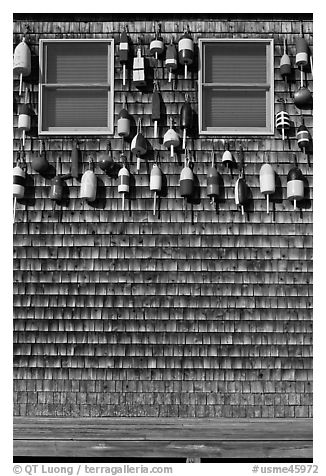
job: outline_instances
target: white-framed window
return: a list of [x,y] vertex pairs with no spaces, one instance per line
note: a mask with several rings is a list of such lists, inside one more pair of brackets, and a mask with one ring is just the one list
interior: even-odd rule
[[273,39],[230,39],[200,38],[198,42],[200,63],[199,68],[199,109],[198,113],[200,134],[229,135],[237,134],[252,135],[269,135],[274,133],[274,59],[273,52],[274,48]]
[[100,135],[113,134],[114,130],[113,120],[114,106],[114,39],[40,39],[40,64],[38,129],[40,135],[63,135],[91,134]]

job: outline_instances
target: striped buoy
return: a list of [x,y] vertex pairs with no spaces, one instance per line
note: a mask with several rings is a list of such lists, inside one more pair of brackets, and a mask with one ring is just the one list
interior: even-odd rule
[[192,38],[190,34],[189,25],[187,25],[187,29],[184,33],[182,37],[180,39],[178,43],[178,55],[180,64],[184,65],[185,79],[187,79],[187,71],[188,65],[191,65],[193,61],[194,53],[194,43]]
[[167,47],[166,53],[165,66],[167,69],[169,73],[168,77],[168,81],[171,82],[172,78],[172,71],[176,70],[178,65],[178,59],[177,61],[178,56],[176,48],[173,42],[173,37],[172,35],[170,42],[170,43]]
[[17,158],[16,165],[13,169],[13,196],[14,200],[13,211],[13,222],[15,222],[16,207],[17,199],[21,199],[24,197],[26,184],[26,163],[24,159],[22,162],[20,152],[18,152]]
[[152,168],[150,178],[150,191],[154,191],[153,213],[154,217],[156,213],[156,207],[157,195],[161,192],[162,188],[162,173],[160,169],[156,163],[155,163]]
[[127,34],[126,25],[125,25],[123,30],[120,36],[119,51],[119,60],[121,65],[122,63],[123,71],[123,85],[127,84],[126,83],[126,63],[128,62],[129,48],[129,42]]
[[170,148],[170,155],[172,159],[174,156],[174,148],[178,146],[180,144],[180,140],[179,136],[173,128],[172,125],[173,121],[171,116],[170,121],[170,127],[166,133],[164,135],[163,140],[163,144],[166,148]]
[[284,100],[282,100],[282,110],[277,113],[276,116],[276,128],[282,135],[282,139],[284,142],[285,138],[285,131],[288,131],[290,128],[290,118],[289,114],[285,111],[285,107]]
[[287,180],[287,200],[294,200],[294,210],[296,210],[296,203],[304,198],[304,186],[303,175],[300,169],[296,165],[288,171]]
[[125,164],[126,158],[123,154],[121,157],[123,165],[120,169],[118,173],[118,193],[123,195],[122,196],[122,210],[126,209],[125,208],[125,195],[129,193],[130,189],[130,174]]

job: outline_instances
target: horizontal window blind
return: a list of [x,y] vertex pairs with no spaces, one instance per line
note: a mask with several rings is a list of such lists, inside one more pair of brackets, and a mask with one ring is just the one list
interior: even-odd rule
[[226,127],[232,128],[243,127],[266,127],[266,91],[232,90],[221,90],[213,88],[205,88],[203,92],[203,123],[204,127],[217,127],[221,128]]
[[45,119],[44,124],[47,128],[56,127],[61,128],[74,127],[85,127],[89,128],[98,127],[106,127],[108,122],[108,90],[97,90],[88,89],[71,89],[59,90],[45,89],[43,96],[43,116]]
[[203,50],[204,54],[204,62],[205,66],[204,79],[204,83],[230,83],[234,82],[241,83],[265,83],[267,79],[266,56],[266,45],[259,43],[249,43],[245,44],[233,43],[219,42],[205,45]]
[[46,51],[47,62],[45,83],[107,83],[109,75],[108,48],[108,43],[99,43],[91,44],[83,42],[75,43],[60,43],[47,44]]

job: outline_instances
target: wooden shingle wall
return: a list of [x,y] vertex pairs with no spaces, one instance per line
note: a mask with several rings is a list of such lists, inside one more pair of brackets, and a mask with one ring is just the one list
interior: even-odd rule
[[[167,72],[159,62],[159,84],[167,115],[160,126],[160,139],[153,139],[153,125],[150,117],[153,71],[148,49],[153,33],[153,20],[128,22],[131,41],[135,47],[141,35],[147,50],[149,88],[142,94],[130,84],[123,89],[121,66],[118,59],[119,36],[125,18],[102,16],[89,21],[26,19],[21,15],[14,23],[14,45],[18,44],[27,22],[29,29],[28,41],[32,52],[33,68],[30,80],[33,130],[27,136],[25,149],[28,168],[28,183],[25,200],[18,204],[14,229],[14,415],[65,416],[291,417],[312,417],[312,154],[309,163],[298,148],[294,129],[289,141],[282,142],[280,135],[237,137],[230,138],[230,148],[236,159],[240,144],[244,146],[246,179],[252,194],[247,217],[242,217],[234,202],[234,184],[238,173],[232,177],[221,165],[223,145],[217,136],[199,137],[195,130],[189,146],[198,183],[196,199],[184,216],[178,185],[183,156],[178,150],[178,159],[172,159],[161,143],[170,115],[174,116],[179,133],[179,113],[185,92],[189,93],[193,108],[197,110],[197,64],[190,68],[191,78],[184,81],[182,67],[174,88],[167,82]],[[154,150],[160,150],[160,165],[166,179],[166,192],[160,202],[160,214],[152,216],[152,194],[149,190],[149,173],[153,159],[153,150],[148,153],[148,167],[142,162],[141,174],[136,175],[135,157],[131,158],[130,169],[134,177],[129,210],[122,212],[116,181],[97,168],[100,197],[94,205],[82,204],[79,198],[79,181],[67,179],[68,197],[54,212],[48,194],[51,184],[31,169],[30,163],[39,146],[37,131],[39,38],[115,38],[115,126],[125,93],[129,112],[135,120],[142,118],[143,132]],[[286,97],[291,118],[295,125],[300,125],[300,112],[293,104],[278,70],[284,36],[294,65],[295,38],[300,32],[300,19],[272,17],[249,19],[239,17],[171,20],[160,16],[164,41],[168,43],[172,33],[177,41],[188,23],[196,44],[199,37],[236,38],[275,38],[275,105],[278,98]],[[286,200],[286,174],[292,166],[293,151],[306,180],[305,198],[300,211],[293,211],[293,205]],[[264,161],[270,161],[279,177],[279,185],[274,215],[266,215],[266,202],[259,189],[259,170]],[[216,212],[206,196],[206,175],[212,147],[216,150],[217,166],[223,180],[223,196]],[[68,172],[73,138],[56,136],[46,139],[47,157],[52,164],[60,154],[64,173]],[[85,170],[88,153],[96,160],[98,152],[105,150],[106,138],[79,136]],[[18,95],[19,82],[14,80],[14,160],[19,146],[18,105],[25,97]],[[312,20],[302,17],[305,36],[312,50]],[[114,159],[119,160],[121,141],[116,134],[110,138]],[[312,135],[312,111],[304,111],[305,123]],[[291,90],[299,86],[299,73],[296,69],[296,83]],[[311,74],[307,74],[309,87],[312,92]]]

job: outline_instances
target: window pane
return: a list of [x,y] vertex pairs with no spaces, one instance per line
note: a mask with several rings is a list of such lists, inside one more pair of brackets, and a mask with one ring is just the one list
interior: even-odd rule
[[236,83],[264,83],[267,81],[266,52],[266,43],[231,43],[218,41],[213,43],[208,43],[204,45],[204,82]]
[[82,89],[48,89],[43,87],[43,127],[46,131],[54,127],[72,128],[85,127],[93,128],[96,127],[108,127],[108,93],[107,89],[92,89],[88,88]]
[[203,124],[204,128],[211,127],[235,128],[240,127],[266,127],[266,91],[240,90],[222,90],[214,88],[203,88]]
[[47,70],[46,83],[93,83],[108,82],[108,44],[103,42],[86,43],[82,42],[70,42],[48,43],[46,46]]

